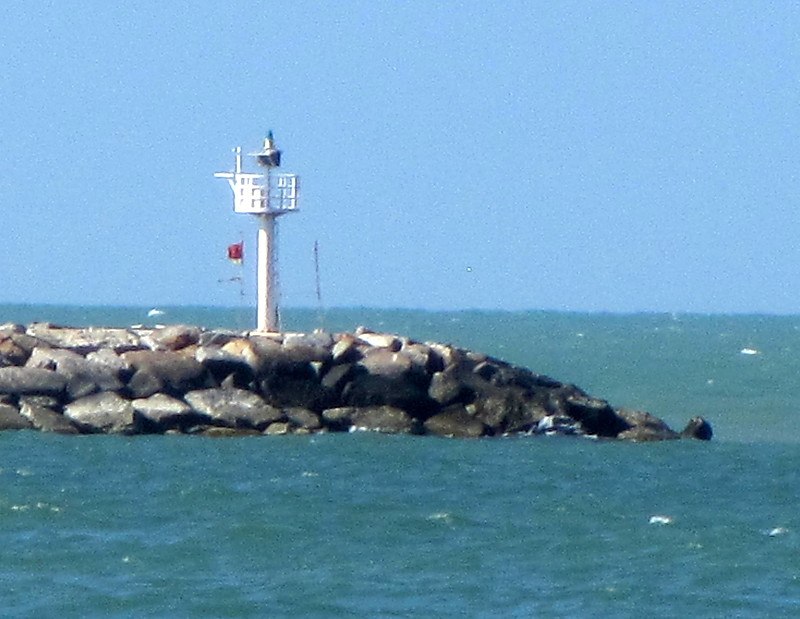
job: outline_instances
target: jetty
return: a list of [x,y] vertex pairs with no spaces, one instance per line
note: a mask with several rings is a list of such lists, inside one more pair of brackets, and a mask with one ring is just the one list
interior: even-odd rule
[[[0,430],[32,429],[67,434],[187,434],[221,436],[305,434],[324,432],[364,431],[471,438],[518,435],[567,435],[646,441],[688,437],[707,440],[713,435],[710,425],[700,417],[692,418],[681,433],[648,412],[616,408],[577,387],[482,354],[447,344],[415,341],[402,336],[357,328],[351,333],[284,333],[279,331],[276,246],[277,218],[298,211],[299,180],[296,174],[278,172],[282,155],[269,131],[261,150],[250,155],[260,167],[258,173],[245,171],[241,147],[235,148],[234,170],[214,174],[230,184],[234,212],[254,216],[258,222],[256,330],[240,332],[176,325],[153,328],[72,328],[46,323],[0,325]],[[229,260],[242,264],[244,241],[228,247]]]
[[236,332],[176,324],[159,328],[73,328],[46,323],[0,325],[0,430],[32,429],[67,434],[184,434],[214,436],[275,435],[363,431],[465,438],[512,436],[580,436],[637,441],[669,440],[685,437],[707,440],[712,436],[711,426],[700,417],[693,417],[682,432],[674,431],[662,420],[646,412],[615,407],[577,387],[483,354],[442,343],[418,342],[406,337],[359,328],[349,333]]

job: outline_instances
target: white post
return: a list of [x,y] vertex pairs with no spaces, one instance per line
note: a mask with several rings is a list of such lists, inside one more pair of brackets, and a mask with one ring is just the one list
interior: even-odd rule
[[275,217],[269,214],[259,215],[259,217],[257,270],[258,286],[257,313],[257,331],[274,332],[278,330],[277,303],[275,285],[275,269],[274,264],[275,242]]

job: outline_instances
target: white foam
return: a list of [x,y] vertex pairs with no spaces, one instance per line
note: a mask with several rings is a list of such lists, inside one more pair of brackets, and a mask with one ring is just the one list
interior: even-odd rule
[[787,528],[781,527],[776,527],[767,532],[767,536],[774,537],[786,534],[789,532]]
[[745,347],[740,350],[740,354],[745,355],[757,355],[761,353],[758,350],[753,348]]
[[453,521],[453,518],[451,514],[447,512],[435,512],[427,517],[427,520],[434,522],[442,522],[448,525],[451,525]]
[[649,524],[654,524],[663,525],[672,524],[673,520],[671,517],[663,515],[652,515],[649,520]]
[[62,511],[60,507],[52,505],[42,502],[38,502],[34,504],[16,504],[11,506],[11,511],[27,511],[31,509],[46,510],[55,513]]
[[164,315],[166,313],[164,311],[156,308],[152,308],[147,312],[147,316],[149,317],[158,316]]

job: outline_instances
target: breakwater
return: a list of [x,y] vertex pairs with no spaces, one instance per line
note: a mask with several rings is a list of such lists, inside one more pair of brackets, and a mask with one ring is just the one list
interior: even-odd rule
[[351,333],[243,333],[179,325],[156,328],[68,328],[46,323],[0,325],[0,430],[29,429],[67,433],[179,433],[212,435],[277,434],[362,430],[458,437],[472,437],[526,434],[572,434],[632,440],[660,440],[687,437],[711,439],[709,423],[695,416],[680,434],[647,412],[616,408],[574,386],[488,356],[446,344],[414,341],[400,336],[360,328]]

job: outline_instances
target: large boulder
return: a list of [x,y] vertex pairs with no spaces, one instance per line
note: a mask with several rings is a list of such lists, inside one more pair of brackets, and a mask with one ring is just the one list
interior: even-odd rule
[[311,363],[299,365],[273,367],[271,371],[265,371],[259,385],[261,394],[267,403],[279,408],[300,407],[319,412],[327,408],[335,406],[339,403],[339,396],[336,390],[323,384],[320,379],[314,367]]
[[414,364],[414,360],[411,355],[401,352],[397,352],[384,348],[368,349],[359,363],[369,374],[376,376],[382,376],[394,378],[412,375],[422,378],[424,374],[424,366],[420,367]]
[[70,349],[83,354],[105,348],[119,352],[137,349],[141,347],[140,337],[132,330],[115,328],[65,328],[52,325],[48,323],[34,323],[27,328],[27,334],[52,347]]
[[17,343],[16,339],[20,335],[15,333],[11,333],[8,335],[0,335],[0,367],[13,366],[20,366],[25,364],[31,351],[25,349],[24,347]]
[[331,350],[334,344],[333,337],[328,333],[321,331],[315,331],[311,333],[289,333],[285,334],[282,344],[282,348],[286,351],[300,351],[300,353],[311,361],[326,362],[330,361],[332,357]]
[[64,415],[69,419],[82,431],[88,433],[133,433],[135,429],[134,410],[131,402],[112,392],[101,392],[74,401],[65,406]]
[[322,426],[320,416],[310,410],[300,407],[291,407],[283,410],[284,415],[293,428],[301,428],[308,431],[314,431],[319,430]]
[[[221,350],[231,356],[240,360],[246,364],[252,369],[253,373],[257,375],[261,372],[264,361],[261,353],[256,345],[248,339],[244,338],[234,338],[226,342],[221,346]],[[275,344],[276,349],[280,349],[280,344]]]
[[137,429],[144,433],[162,433],[172,430],[186,431],[195,426],[210,423],[209,417],[198,413],[185,402],[164,394],[157,393],[146,398],[132,400],[132,405],[134,410]]
[[356,374],[356,366],[351,363],[341,363],[331,367],[321,378],[321,386],[331,389],[339,395],[346,384]]
[[338,363],[349,363],[359,361],[363,356],[359,348],[359,340],[354,336],[350,334],[341,334],[336,337],[336,340],[331,349],[331,354],[333,362]]
[[170,351],[176,351],[198,343],[201,335],[201,331],[197,326],[179,325],[172,325],[155,329],[146,334],[141,337],[141,343],[149,348],[153,350]]
[[433,351],[429,345],[407,340],[403,340],[401,348],[399,352],[407,356],[412,360],[412,364],[420,369],[429,375],[444,370],[444,365],[440,356]]
[[260,376],[278,376],[304,378],[318,374],[316,368],[329,364],[331,360],[331,352],[327,349],[298,341],[291,344],[278,346],[271,338],[257,337],[252,338],[262,362],[259,372]]
[[402,409],[407,411],[415,417],[424,419],[439,410],[439,405],[428,396],[427,385],[408,377],[402,376],[373,375],[365,372],[356,375],[346,386],[342,392],[341,401],[345,406],[360,407],[388,406]]
[[569,416],[579,421],[587,434],[602,437],[616,437],[631,427],[624,419],[617,415],[613,408],[604,400],[578,395],[571,395],[566,400],[566,408]]
[[336,407],[334,408],[326,409],[322,411],[322,419],[326,428],[332,431],[348,431],[353,424],[352,419],[358,409],[351,407]]
[[387,350],[391,352],[397,352],[402,346],[402,341],[396,335],[383,333],[376,333],[368,330],[362,327],[356,329],[356,335],[361,342],[372,348]]
[[517,388],[500,389],[495,387],[491,389],[485,388],[482,394],[466,407],[474,417],[490,428],[493,434],[514,434],[530,432],[548,413],[544,405],[536,399],[526,395],[524,391]]
[[62,414],[54,410],[51,406],[47,406],[45,402],[39,402],[34,398],[23,398],[20,404],[20,414],[27,419],[35,429],[42,431],[64,434],[79,434],[78,430],[72,422]]
[[54,370],[67,378],[66,392],[69,399],[77,399],[98,391],[118,391],[124,386],[119,379],[116,370],[103,363],[94,363],[85,358],[72,350],[37,347],[32,353],[26,365],[30,367],[35,367]]
[[0,394],[24,395],[33,394],[60,396],[65,390],[67,383],[67,378],[51,370],[26,367],[1,367],[0,372]]
[[373,406],[356,409],[350,418],[351,424],[351,431],[370,431],[399,434],[420,433],[419,424],[404,411],[398,408],[390,406]]
[[455,405],[444,410],[443,412],[431,417],[424,422],[424,428],[426,433],[444,437],[467,438],[475,438],[483,436],[486,432],[486,426],[479,420],[474,417],[461,405]]
[[140,369],[135,371],[128,381],[124,390],[126,395],[133,400],[147,398],[164,390],[164,381],[158,376],[146,369]]
[[203,415],[219,426],[252,428],[263,430],[270,424],[283,418],[283,413],[278,409],[269,405],[258,395],[249,391],[238,389],[226,389],[214,388],[188,392],[184,398],[194,411]]
[[199,347],[196,351],[195,356],[196,360],[208,370],[216,382],[220,384],[227,381],[232,386],[240,388],[247,388],[251,386],[256,376],[253,366],[243,356],[237,355],[221,347],[208,345]]
[[118,353],[110,349],[102,349],[86,354],[86,360],[90,362],[93,368],[97,368],[101,371],[119,381],[126,382],[134,372],[130,364],[123,360]]
[[20,414],[19,410],[13,406],[5,404],[0,404],[0,431],[11,430],[31,429],[34,427],[29,420]]
[[626,409],[619,409],[616,414],[628,424],[629,428],[622,431],[617,435],[617,438],[640,442],[649,441],[655,441],[676,439],[681,436],[672,430],[664,421],[646,412]]
[[428,395],[435,401],[442,406],[446,406],[455,402],[468,403],[475,399],[475,390],[462,380],[458,367],[451,366],[441,371],[437,372],[432,375],[428,391]]
[[344,405],[356,407],[387,406],[403,409],[413,416],[423,419],[438,411],[441,406],[428,395],[430,378],[424,369],[415,364],[413,358],[409,355],[386,348],[376,348],[365,351],[363,358],[356,365],[351,379],[343,390],[341,398]]
[[213,386],[213,380],[208,373],[205,367],[192,356],[179,352],[169,351],[136,350],[121,354],[122,359],[138,372],[144,372],[156,378],[162,382],[164,391],[170,395],[181,395],[189,391],[201,388]]
[[711,424],[702,417],[698,416],[691,418],[690,420],[685,428],[681,433],[682,437],[708,441],[713,437],[713,432]]

